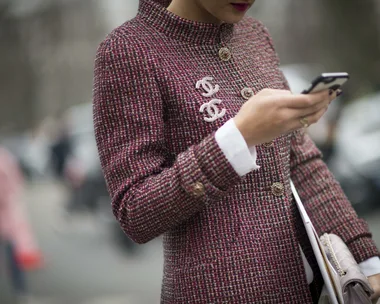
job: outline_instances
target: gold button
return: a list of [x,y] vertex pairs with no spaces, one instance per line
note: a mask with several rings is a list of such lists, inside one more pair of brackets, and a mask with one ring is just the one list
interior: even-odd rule
[[219,56],[222,61],[228,61],[230,60],[232,56],[231,51],[226,47],[224,47],[219,50]]
[[265,143],[263,143],[263,146],[267,148],[269,148],[273,147],[274,143],[273,139],[272,141]]
[[242,88],[241,95],[245,100],[249,100],[254,94],[253,90],[250,88],[244,88],[243,90]]
[[283,184],[278,182],[275,183],[271,186],[272,194],[276,196],[282,196],[284,194],[285,190],[285,188]]
[[192,189],[192,194],[197,197],[203,196],[205,192],[205,188],[203,184],[200,182],[195,182],[197,183],[193,184]]

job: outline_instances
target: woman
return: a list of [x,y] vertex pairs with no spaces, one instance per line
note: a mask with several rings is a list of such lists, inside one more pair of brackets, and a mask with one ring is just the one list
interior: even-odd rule
[[339,92],[325,92],[309,95],[294,95],[289,92],[287,83],[278,67],[279,62],[266,28],[258,21],[244,16],[253,0],[140,0],[138,16],[112,32],[99,47],[95,65],[94,94],[94,124],[101,162],[112,201],[113,211],[124,231],[139,244],[164,234],[164,270],[161,303],[312,303],[317,300],[323,282],[291,193],[289,179],[293,179],[319,232],[334,232],[344,239],[359,262],[369,263],[371,281],[379,296],[379,253],[364,222],[358,218],[335,180],[322,161],[320,153],[302,129],[320,118]]
[[23,187],[23,179],[21,171],[14,157],[5,149],[0,146],[0,241],[5,242],[5,259],[8,261],[9,271],[15,292],[21,296],[25,296],[27,291],[25,271],[34,270],[42,267],[42,256],[28,221],[26,213],[23,207],[22,197]]

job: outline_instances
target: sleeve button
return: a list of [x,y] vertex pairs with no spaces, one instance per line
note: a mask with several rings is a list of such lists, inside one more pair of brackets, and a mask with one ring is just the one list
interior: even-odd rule
[[197,183],[193,184],[192,189],[192,194],[197,197],[201,197],[202,196],[205,194],[205,189],[204,185],[200,182],[195,182]]

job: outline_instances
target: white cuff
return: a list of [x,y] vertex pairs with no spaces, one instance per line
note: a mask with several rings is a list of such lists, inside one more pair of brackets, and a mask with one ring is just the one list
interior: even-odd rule
[[243,176],[252,171],[260,168],[256,163],[257,155],[255,146],[249,148],[240,132],[236,126],[234,120],[230,119],[221,127],[217,130],[215,134],[215,138],[219,146],[232,166],[239,175]]
[[373,275],[380,274],[380,258],[376,256],[374,257],[372,257],[360,263],[359,264],[360,268],[364,275],[365,275],[368,277]]

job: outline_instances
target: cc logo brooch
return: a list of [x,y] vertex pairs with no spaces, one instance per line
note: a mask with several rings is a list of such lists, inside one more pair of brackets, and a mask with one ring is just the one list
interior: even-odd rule
[[[213,99],[208,102],[203,104],[200,108],[200,112],[203,114],[205,112],[208,114],[204,118],[205,121],[210,123],[222,117],[227,113],[225,108],[221,109],[217,106],[223,102],[219,99]],[[214,86],[211,82],[213,81],[213,77],[205,77],[196,83],[196,89],[201,89],[202,88],[205,92],[202,93],[202,96],[207,97],[211,97],[218,92],[220,88],[218,84]]]

